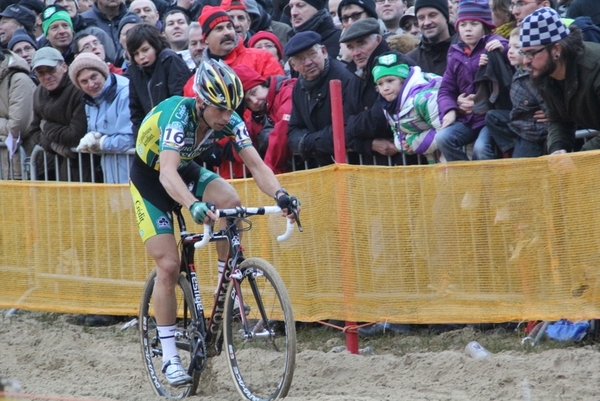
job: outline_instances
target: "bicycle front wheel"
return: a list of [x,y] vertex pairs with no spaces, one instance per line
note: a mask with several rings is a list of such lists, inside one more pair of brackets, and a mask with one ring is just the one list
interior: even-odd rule
[[193,379],[190,385],[176,388],[169,385],[162,371],[162,348],[158,333],[156,320],[154,315],[153,296],[154,284],[156,280],[156,268],[150,274],[144,286],[139,315],[139,324],[142,354],[146,370],[154,391],[159,395],[170,398],[179,399],[195,394],[199,383],[200,373],[196,371],[192,365],[192,354],[194,337],[196,332],[196,323],[198,319],[194,305],[194,299],[190,285],[183,273],[179,275],[178,284],[175,288],[177,304],[177,332],[175,333],[176,343],[183,366],[187,368]]
[[[234,382],[241,396],[250,400],[270,400],[286,397],[290,388],[295,367],[296,347],[296,332],[291,303],[285,285],[274,267],[264,260],[257,258],[248,258],[239,267],[242,279],[234,279],[230,282],[224,307],[224,325],[223,329],[228,365]],[[242,310],[246,317],[245,326],[238,306],[239,298],[235,289],[234,280],[238,281],[244,305]]]

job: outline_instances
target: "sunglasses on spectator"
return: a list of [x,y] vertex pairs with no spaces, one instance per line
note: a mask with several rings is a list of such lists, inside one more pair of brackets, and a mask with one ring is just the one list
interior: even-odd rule
[[47,75],[51,75],[55,74],[60,64],[54,67],[38,68],[35,69],[35,74],[38,78],[42,78]]
[[545,46],[539,49],[525,51],[519,50],[518,52],[520,55],[530,60],[531,60],[538,54],[547,49],[547,47]]

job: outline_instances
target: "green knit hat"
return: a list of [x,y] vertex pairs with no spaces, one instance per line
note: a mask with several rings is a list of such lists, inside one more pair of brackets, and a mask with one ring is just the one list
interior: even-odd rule
[[408,77],[409,71],[409,66],[405,64],[400,61],[397,54],[393,53],[387,53],[377,58],[375,65],[372,71],[373,76],[375,83],[381,78],[385,76],[396,76],[405,79]]
[[73,32],[73,24],[71,18],[68,13],[64,8],[54,5],[46,7],[42,14],[42,30],[45,37],[51,24],[57,21],[62,20],[66,21],[69,25]]

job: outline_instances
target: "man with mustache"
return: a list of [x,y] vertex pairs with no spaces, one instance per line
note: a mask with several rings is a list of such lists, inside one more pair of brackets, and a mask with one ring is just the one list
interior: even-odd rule
[[[207,60],[211,59],[222,60],[232,68],[238,65],[244,64],[252,68],[262,77],[269,77],[277,75],[284,75],[283,69],[277,59],[266,50],[244,47],[243,39],[236,32],[230,17],[224,9],[207,5],[203,9],[199,19],[200,24],[204,41],[207,46],[202,55],[202,60]],[[184,95],[188,97],[195,96],[192,89],[193,85],[193,76],[187,83],[184,90]]]
[[[545,7],[535,11],[524,19],[521,25],[520,37],[525,64],[529,66],[531,76],[539,91],[547,107],[548,124],[548,152],[552,155],[574,151],[575,133],[578,127],[600,130],[600,66],[597,62],[600,58],[600,44],[583,41],[580,29],[569,30],[554,9]],[[582,150],[600,149],[600,138],[596,137],[584,144]]]

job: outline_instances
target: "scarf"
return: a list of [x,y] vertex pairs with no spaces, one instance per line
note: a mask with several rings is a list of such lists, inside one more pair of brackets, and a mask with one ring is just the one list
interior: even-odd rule
[[300,75],[299,81],[303,88],[309,93],[316,88],[321,86],[325,81],[329,71],[330,65],[329,57],[327,57],[324,64],[324,68],[322,72],[317,79],[312,81],[308,81]]

